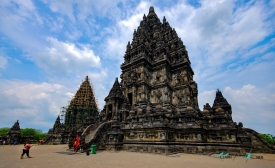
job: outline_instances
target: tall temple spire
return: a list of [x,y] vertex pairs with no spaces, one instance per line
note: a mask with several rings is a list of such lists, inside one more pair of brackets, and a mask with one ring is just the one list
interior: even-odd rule
[[223,111],[227,113],[228,113],[228,114],[231,119],[232,110],[231,106],[223,96],[221,91],[218,89],[217,88],[216,95],[216,96],[212,107],[213,111]]
[[194,73],[185,47],[182,41],[178,36],[176,30],[169,25],[164,16],[162,24],[154,11],[154,7],[150,7],[147,17],[143,17],[142,23],[134,31],[131,45],[127,45],[124,57],[124,61],[121,66],[122,72],[121,86],[125,97],[129,100],[130,104],[133,105],[139,101],[148,101],[152,103],[166,103],[170,102],[174,105],[180,105],[182,109],[184,106],[190,106],[197,111],[199,110],[197,98],[198,91],[197,90],[197,85],[193,78]]
[[71,106],[95,106],[97,109],[97,105],[93,89],[88,77],[89,76],[86,76],[84,81],[83,82],[80,86],[80,87],[77,91],[73,99],[71,100],[70,105]]
[[144,13],[143,20],[144,22],[146,19],[146,17]]
[[70,103],[66,111],[65,120],[65,125],[68,126],[75,126],[79,128],[82,127],[85,123],[87,118],[90,118],[96,115],[97,115],[98,108],[93,89],[88,76],[86,76],[85,79],[80,86]]
[[218,89],[217,88],[216,95],[213,105],[213,108],[218,107],[229,106],[230,105],[227,101],[223,96],[221,91]]

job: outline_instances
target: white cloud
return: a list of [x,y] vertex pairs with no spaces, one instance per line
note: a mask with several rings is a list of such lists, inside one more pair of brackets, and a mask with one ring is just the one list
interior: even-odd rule
[[73,72],[76,73],[85,70],[92,67],[93,68],[100,68],[101,64],[100,61],[100,57],[95,55],[93,51],[93,50],[90,49],[89,45],[84,45],[76,46],[76,45],[72,43],[59,41],[55,38],[51,37],[48,37],[47,40],[50,44],[49,43],[50,46],[45,48],[45,50],[41,52],[43,53],[37,53],[35,56],[35,53],[32,53],[32,58],[38,65],[44,69],[49,72],[52,72],[64,74],[69,74]]
[[113,31],[110,31],[110,29],[105,30],[106,32],[107,30],[110,35],[110,37],[108,37],[102,47],[102,48],[106,48],[106,52],[104,56],[108,58],[109,59],[116,59],[122,62],[123,58],[123,56],[126,50],[126,46],[129,40],[131,43],[133,36],[133,32],[135,28],[136,30],[138,26],[143,17],[144,13],[147,15],[149,7],[150,7],[148,3],[142,1],[134,10],[130,10],[126,12],[130,14],[124,19],[119,21],[118,21],[116,25],[111,29]]
[[[245,127],[252,128],[259,132],[267,133],[269,132],[273,134],[275,133],[273,128],[275,127],[275,122],[274,124],[275,116],[274,108],[275,102],[275,90],[261,89],[255,86],[247,84],[249,85],[245,85],[240,89],[233,89],[227,86],[225,89],[224,95],[226,95],[228,100],[233,106],[233,119],[235,114],[237,115],[236,119],[239,122],[243,122]],[[269,127],[265,126],[269,125]]]
[[[100,68],[101,64],[99,56],[95,55],[89,44],[73,43],[65,40],[60,42],[56,37],[51,36],[48,31],[43,28],[47,27],[40,27],[40,22],[35,15],[39,16],[35,6],[33,5],[31,1],[27,1],[28,3],[24,4],[20,2],[7,1],[7,3],[2,4],[0,12],[0,22],[5,24],[1,25],[0,30],[13,44],[24,52],[25,58],[33,61],[37,65],[44,70],[52,74],[65,75],[71,74],[72,72],[77,73],[89,70],[89,68]],[[50,27],[49,31],[58,32],[62,30],[65,23],[62,17],[53,18],[51,17],[45,17],[40,20],[45,20]],[[71,23],[66,26],[70,27],[63,31],[68,40],[76,40],[83,34]]]
[[209,103],[210,106],[212,106],[215,98],[215,92],[217,91],[213,90],[205,90],[207,91],[200,92],[198,96],[198,102],[201,110],[203,110],[203,106],[207,103]]
[[8,63],[7,59],[3,56],[0,55],[0,68],[3,68],[4,69]]
[[53,12],[56,12],[61,13],[69,18],[70,18],[70,20],[74,22],[75,20],[74,14],[74,10],[73,6],[74,4],[74,0],[61,1],[57,1],[45,0],[44,3],[48,3],[50,8]]
[[[0,8],[3,9],[0,13],[3,16],[0,18],[10,18],[17,19],[13,21],[24,23],[23,22],[30,18],[34,18],[34,20],[38,22],[40,25],[43,24],[43,19],[39,16],[37,10],[36,12],[36,8],[31,0],[18,1],[14,0],[5,0],[7,1],[2,1],[0,5]],[[7,8],[9,9],[11,10],[7,10]],[[8,14],[10,13],[11,15]]]
[[109,17],[114,18],[116,19],[121,13],[117,5],[119,3],[123,3],[126,1],[124,0],[111,0],[113,1],[105,0],[98,1],[88,0],[80,1],[74,0],[64,1],[48,0],[44,0],[44,3],[48,4],[50,8],[53,12],[62,14],[63,15],[68,17],[71,21],[76,22],[76,20],[85,20],[91,16],[100,15],[98,16],[105,17]]
[[60,17],[55,18],[49,17],[48,18],[46,21],[50,28],[50,31],[55,32],[60,32],[64,27],[64,18]]
[[70,39],[74,41],[80,38],[83,34],[79,31],[75,29],[74,30],[68,31],[65,32],[65,35]]
[[55,118],[60,112],[60,108],[62,105],[66,105],[67,100],[65,94],[68,89],[64,86],[59,84],[52,84],[44,82],[42,83],[34,83],[26,81],[12,80],[1,80],[0,83],[1,90],[0,95],[0,107],[2,112],[0,121],[1,125],[0,127],[14,122],[18,119],[20,119],[22,125],[20,126],[26,127],[37,128],[46,127],[50,128],[53,124],[49,118]]

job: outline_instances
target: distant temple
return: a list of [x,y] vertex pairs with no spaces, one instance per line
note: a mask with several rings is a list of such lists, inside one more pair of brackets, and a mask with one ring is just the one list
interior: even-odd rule
[[70,102],[68,106],[68,107],[63,109],[65,114],[65,124],[60,122],[60,116],[58,116],[52,129],[49,130],[47,135],[43,142],[46,144],[50,144],[57,143],[55,144],[65,143],[69,143],[70,139],[74,139],[77,133],[82,133],[83,131],[87,126],[96,122],[96,118],[98,115],[98,109],[92,86],[89,80],[88,76],[87,76],[74,96],[74,97]]
[[6,144],[14,144],[15,141],[17,143],[15,144],[24,143],[27,141],[31,141],[31,142],[33,141],[33,137],[31,136],[21,136],[21,131],[20,127],[19,120],[17,120],[7,133],[7,136],[0,136],[0,141],[6,141]]
[[[267,143],[256,131],[243,127],[242,123],[235,123],[232,119],[232,110],[231,106],[223,96],[220,90],[217,90],[215,99],[212,108],[207,102],[202,111],[198,107],[198,93],[197,84],[193,79],[194,72],[193,72],[186,47],[178,36],[175,30],[169,24],[164,16],[162,23],[154,11],[154,7],[150,7],[148,15],[143,17],[138,28],[134,30],[132,43],[128,42],[124,57],[124,61],[121,65],[122,73],[120,76],[121,82],[116,78],[114,84],[105,100],[105,105],[103,110],[98,114],[93,92],[86,79],[81,86],[66,111],[65,126],[60,128],[58,118],[50,135],[54,135],[62,137],[60,141],[71,143],[70,137],[77,135],[81,136],[81,147],[85,149],[89,148],[91,144],[97,144],[99,149],[114,150],[120,150],[153,153],[170,153],[174,152],[197,153],[204,153],[224,151],[233,152],[247,151],[251,149],[255,152],[275,153],[275,147]],[[59,130],[59,135],[55,134],[55,129]]]

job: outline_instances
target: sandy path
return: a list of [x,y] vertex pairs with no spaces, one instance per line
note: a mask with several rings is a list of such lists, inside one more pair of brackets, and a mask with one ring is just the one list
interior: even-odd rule
[[7,168],[9,167],[14,168],[34,168],[32,167],[43,168],[68,167],[72,168],[81,167],[93,167],[97,168],[114,167],[112,168],[121,167],[134,167],[167,168],[188,167],[192,168],[203,167],[219,168],[246,167],[253,167],[258,168],[263,167],[267,168],[270,167],[275,168],[275,154],[257,154],[264,156],[264,160],[256,159],[249,159],[245,164],[245,157],[236,157],[235,160],[231,159],[219,159],[203,155],[187,154],[181,154],[177,157],[170,157],[161,155],[141,153],[127,152],[122,151],[120,152],[113,152],[105,151],[97,152],[97,154],[88,156],[84,153],[75,153],[67,151],[67,145],[36,145],[31,148],[30,155],[35,158],[26,158],[26,155],[23,160],[19,158],[22,151],[23,145],[18,145],[16,146],[0,146],[0,167]]

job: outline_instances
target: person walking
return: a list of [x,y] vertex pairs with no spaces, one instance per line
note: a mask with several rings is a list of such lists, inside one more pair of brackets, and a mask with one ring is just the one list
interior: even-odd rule
[[29,149],[33,146],[29,144],[29,142],[28,140],[24,146],[23,151],[23,153],[22,153],[20,158],[23,159],[24,154],[26,153],[26,154],[28,158],[33,158],[29,156]]
[[3,148],[5,144],[5,139],[3,142]]

